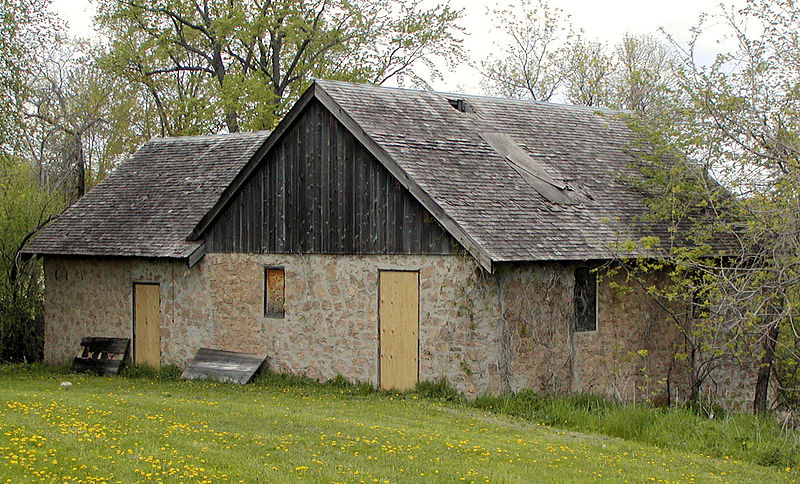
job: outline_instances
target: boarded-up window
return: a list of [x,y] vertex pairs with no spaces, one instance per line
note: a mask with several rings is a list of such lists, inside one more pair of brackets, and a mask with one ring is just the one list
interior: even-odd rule
[[277,267],[267,267],[265,270],[265,286],[264,301],[265,315],[272,317],[284,317],[284,293],[285,287],[284,276],[284,272],[283,268]]
[[596,274],[587,267],[579,267],[575,269],[575,283],[574,287],[575,309],[575,331],[594,331],[597,329],[596,306],[597,287]]

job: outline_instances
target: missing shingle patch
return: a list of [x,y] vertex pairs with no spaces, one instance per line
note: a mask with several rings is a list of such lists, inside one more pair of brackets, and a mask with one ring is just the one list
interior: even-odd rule
[[473,114],[476,112],[469,103],[464,99],[448,99],[449,104],[455,109],[460,112]]

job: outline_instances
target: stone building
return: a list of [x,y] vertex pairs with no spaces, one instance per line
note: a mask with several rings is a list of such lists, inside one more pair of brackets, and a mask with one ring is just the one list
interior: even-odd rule
[[318,81],[307,90],[274,131],[151,140],[34,239],[24,251],[43,257],[45,272],[45,359],[53,364],[70,360],[83,336],[132,337],[134,362],[184,365],[200,347],[266,354],[271,369],[325,379],[338,375],[386,388],[409,388],[417,381],[445,378],[467,395],[531,388],[540,391],[601,393],[625,400],[648,398],[668,390],[678,401],[686,395],[686,371],[673,358],[684,342],[662,308],[638,289],[615,291],[601,267],[622,258],[649,255],[620,251],[626,241],[665,236],[665,227],[643,223],[644,196],[630,181],[640,176],[630,152],[635,137],[616,113],[592,108]]

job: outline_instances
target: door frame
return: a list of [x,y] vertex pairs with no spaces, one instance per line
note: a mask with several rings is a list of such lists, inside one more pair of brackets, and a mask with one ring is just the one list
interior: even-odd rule
[[416,273],[417,291],[417,354],[416,381],[420,382],[420,354],[421,320],[420,315],[421,311],[420,276],[420,269],[405,269],[401,268],[381,269],[379,267],[377,282],[377,298],[376,302],[377,306],[377,356],[377,388],[380,389],[382,384],[381,363],[381,313],[380,309],[381,291],[381,272],[411,272]]
[[161,354],[161,350],[160,346],[161,342],[160,334],[161,326],[161,298],[160,289],[161,283],[153,281],[132,281],[131,284],[130,302],[131,308],[130,328],[131,342],[131,361],[133,364],[137,364],[136,357],[136,334],[135,330],[136,320],[136,295],[136,285],[152,285],[159,286],[159,302],[158,306],[159,320],[159,361]]

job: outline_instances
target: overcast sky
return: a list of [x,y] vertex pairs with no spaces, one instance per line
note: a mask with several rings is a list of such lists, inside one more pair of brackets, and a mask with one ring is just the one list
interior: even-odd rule
[[[571,16],[571,21],[575,27],[583,30],[587,38],[594,39],[613,45],[626,33],[637,34],[650,33],[659,35],[659,27],[668,32],[678,41],[685,42],[689,37],[689,29],[696,24],[701,13],[718,11],[719,0],[551,0],[549,5],[558,7]],[[462,24],[466,30],[464,45],[471,60],[476,63],[498,48],[488,25],[487,7],[492,8],[499,4],[494,1],[487,2],[464,0],[450,0],[451,6],[466,10]],[[85,37],[92,35],[91,18],[94,13],[93,3],[89,0],[53,0],[53,8],[67,22],[74,35]],[[453,72],[445,72],[444,79],[432,82],[434,89],[472,93],[480,93],[480,78],[476,71],[465,65]],[[725,41],[708,35],[702,44],[701,54],[710,58],[719,48],[718,41]],[[724,5],[743,6],[744,0],[725,0]]]

